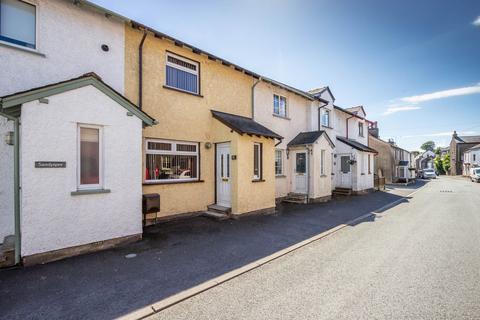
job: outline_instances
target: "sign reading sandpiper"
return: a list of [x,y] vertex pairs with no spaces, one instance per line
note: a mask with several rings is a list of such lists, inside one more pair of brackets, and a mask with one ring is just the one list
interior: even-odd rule
[[66,162],[62,161],[35,161],[35,168],[66,168]]

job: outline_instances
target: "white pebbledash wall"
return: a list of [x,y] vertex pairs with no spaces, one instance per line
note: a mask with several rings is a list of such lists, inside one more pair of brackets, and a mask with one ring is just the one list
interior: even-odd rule
[[0,115],[0,242],[1,244],[6,236],[14,234],[14,187],[13,183],[14,175],[14,154],[13,156],[14,147],[6,144],[5,137],[8,132],[13,130],[13,121],[9,121]]
[[[142,233],[141,207],[142,187],[141,159],[142,155],[142,121],[136,117],[126,115],[128,111],[93,86],[89,86],[49,97],[49,104],[33,101],[22,105],[21,144],[21,172],[22,188],[21,211],[22,241],[22,257],[43,252]],[[104,188],[110,189],[111,193],[90,195],[72,196],[71,192],[77,190],[77,127],[79,123],[103,126],[104,174]],[[66,161],[66,168],[47,169],[34,168],[34,161]]]
[[[90,72],[95,72],[108,84],[119,92],[123,94],[124,90],[124,23],[114,17],[108,18],[82,5],[78,6],[74,5],[73,1],[57,0],[25,0],[37,6],[37,49],[35,53],[15,48],[4,44],[0,45],[0,97],[9,94],[69,79]],[[110,50],[104,53],[101,48],[102,44],[108,45]]]

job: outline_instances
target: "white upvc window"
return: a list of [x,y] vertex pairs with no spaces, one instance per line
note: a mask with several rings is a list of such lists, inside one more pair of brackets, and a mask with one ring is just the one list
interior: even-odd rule
[[166,86],[172,88],[183,91],[196,94],[200,94],[199,90],[200,86],[199,79],[199,68],[200,66],[198,62],[191,60],[169,52],[166,52]]
[[330,111],[328,110],[324,110],[321,117],[321,125],[325,127],[330,127]]
[[283,151],[281,150],[275,150],[275,174],[278,176],[283,175]]
[[104,189],[103,188],[103,127],[99,126],[83,124],[78,124],[78,148],[77,152],[78,156],[77,161],[78,162],[77,169],[77,186],[78,190]]
[[36,6],[26,1],[14,0],[0,0],[0,41],[16,46],[32,49],[36,49],[37,29],[37,10]]
[[358,123],[359,131],[359,135],[360,137],[364,137],[364,124],[361,122]]
[[285,97],[274,94],[273,99],[273,110],[274,114],[283,117],[287,117],[287,98]]
[[261,180],[262,176],[262,144],[260,143],[254,143],[253,150],[253,179],[256,180]]
[[199,179],[199,143],[193,142],[178,141],[155,139],[145,139],[145,182],[164,182],[193,181]]
[[321,164],[320,171],[320,172],[322,176],[325,175],[325,163],[326,157],[325,159],[326,152],[325,150],[321,150],[321,157],[320,161],[321,159],[320,166]]
[[372,173],[371,170],[371,154],[368,154],[368,174],[370,175]]

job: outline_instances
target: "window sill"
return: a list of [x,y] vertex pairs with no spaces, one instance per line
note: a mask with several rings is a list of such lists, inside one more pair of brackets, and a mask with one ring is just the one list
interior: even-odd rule
[[94,189],[88,190],[90,189],[84,189],[86,190],[82,190],[72,191],[71,194],[73,196],[85,195],[100,194],[110,193],[112,191],[109,189]]
[[22,51],[43,57],[46,57],[46,55],[40,52],[36,49],[32,49],[27,47],[25,47],[8,42],[0,40],[0,46],[4,46],[5,47]]
[[275,117],[280,118],[286,120],[292,120],[288,117],[284,116],[273,113],[272,115]]
[[265,180],[261,179],[256,179],[252,180],[252,183],[265,182]]
[[151,185],[164,185],[179,184],[198,183],[202,183],[205,181],[203,180],[188,180],[184,181],[170,181],[172,182],[166,181],[162,181],[148,182],[144,182],[143,184],[144,186]]
[[321,128],[332,129],[333,129],[333,127],[327,126],[322,124],[321,127]]
[[286,175],[281,174],[279,175],[274,176],[277,178],[286,178]]
[[193,92],[186,91],[173,87],[165,85],[163,85],[163,88],[170,90],[191,95],[203,98],[203,96],[197,93],[193,93]]

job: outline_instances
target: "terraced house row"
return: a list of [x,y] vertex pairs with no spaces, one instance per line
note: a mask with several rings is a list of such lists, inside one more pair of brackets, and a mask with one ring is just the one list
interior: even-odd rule
[[363,193],[374,189],[373,163],[376,152],[368,146],[368,121],[363,107],[343,108],[335,105],[335,97],[328,86],[306,92],[263,76],[148,27],[86,1],[50,0],[0,0],[0,63],[2,70],[0,77],[0,124],[1,140],[0,241],[4,238],[2,264],[34,264],[141,239],[143,225],[187,215],[207,213],[221,218],[272,212],[280,200],[304,203],[329,200],[333,193]]

